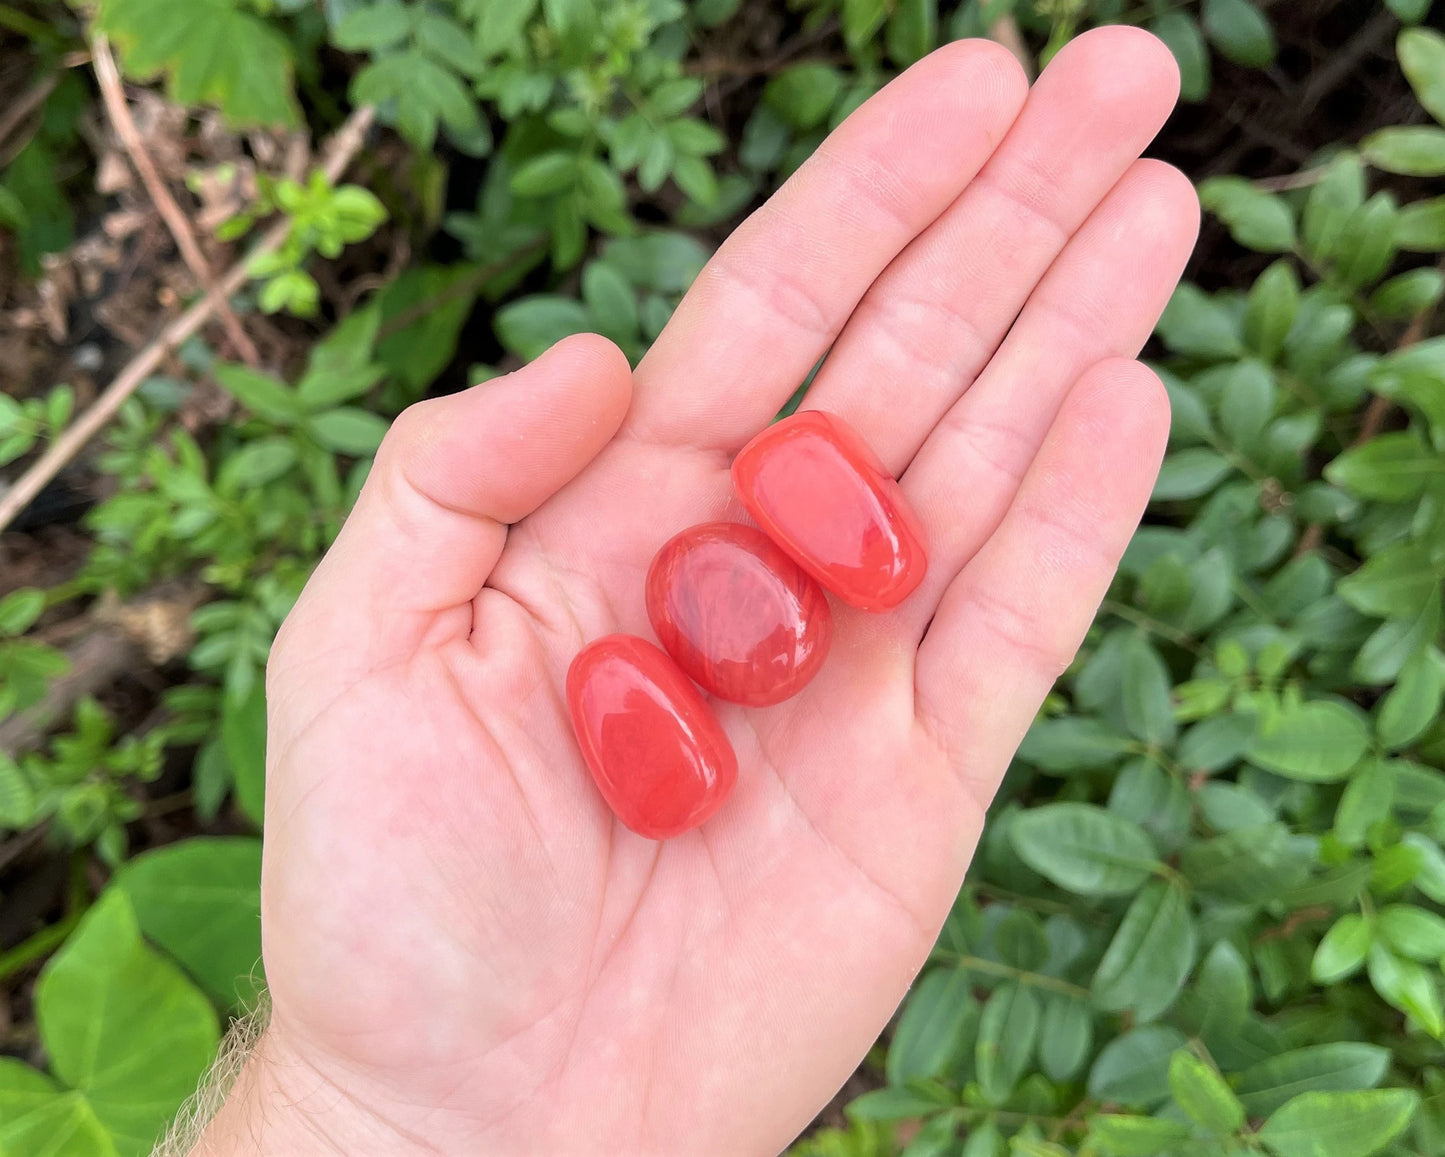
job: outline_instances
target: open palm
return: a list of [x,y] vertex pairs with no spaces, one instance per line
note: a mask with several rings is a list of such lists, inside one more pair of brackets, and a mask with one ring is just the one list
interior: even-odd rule
[[[782,1148],[856,1066],[922,963],[963,877],[996,783],[1048,687],[1073,655],[1145,503],[1166,435],[1168,404],[1153,374],[1133,361],[1178,276],[1197,228],[1192,188],[1170,167],[1136,159],[1172,106],[1177,84],[1169,52],[1139,31],[1107,28],[1071,42],[1030,92],[1015,60],[991,42],[953,43],[914,67],[854,114],[799,173],[720,249],[636,374],[603,338],[573,337],[515,375],[407,411],[387,440],[356,510],[286,625],[273,653],[264,894],[265,960],[275,1008],[267,1051],[283,1101],[345,1152],[762,1153]],[[740,517],[727,466],[826,352],[806,403],[848,417],[895,472],[929,532],[931,568],[923,586],[893,613],[872,616],[834,603],[835,643],[821,674],[797,698],[765,710],[716,705],[741,767],[735,794],[704,827],[664,844],[642,839],[614,821],[582,765],[564,708],[564,673],[581,645],[613,630],[648,635],[642,584],[652,554],[672,533],[701,520]]]

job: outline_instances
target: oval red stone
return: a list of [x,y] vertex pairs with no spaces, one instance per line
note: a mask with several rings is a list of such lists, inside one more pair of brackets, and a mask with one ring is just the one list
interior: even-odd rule
[[737,495],[764,531],[820,583],[848,604],[870,611],[890,610],[922,582],[928,564],[922,528],[899,487],[856,430],[835,415],[813,409],[797,413],[770,426],[746,445],[733,462],[732,476]]
[[669,839],[701,824],[715,812],[733,788],[738,770],[735,754],[715,715],[676,664],[656,646],[632,635],[614,634],[598,639],[580,651],[569,668],[566,688],[569,711],[583,757],[604,799],[622,824],[650,839]]
[[645,585],[648,617],[663,646],[688,676],[717,697],[752,706],[774,705],[797,693],[818,672],[831,642],[831,618],[825,594],[814,580],[759,530],[736,523],[716,522],[692,526],[665,543],[653,560]]

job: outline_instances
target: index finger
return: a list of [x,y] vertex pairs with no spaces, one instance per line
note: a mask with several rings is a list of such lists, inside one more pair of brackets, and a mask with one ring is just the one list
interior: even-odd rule
[[872,282],[910,242],[944,212],[988,159],[1023,106],[1028,84],[1017,61],[1002,47],[984,39],[947,44],[905,72],[857,109],[763,207],[756,211],[715,253],[638,369],[626,432],[650,442],[735,451],[776,413],[830,345]]

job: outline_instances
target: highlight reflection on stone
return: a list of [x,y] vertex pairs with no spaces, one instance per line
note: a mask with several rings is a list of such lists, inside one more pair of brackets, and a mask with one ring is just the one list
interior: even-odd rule
[[813,678],[826,656],[831,639],[831,618],[826,597],[813,579],[760,531],[738,523],[714,522],[691,527],[667,542],[655,556],[647,577],[646,602],[649,619],[664,648],[688,676],[717,697],[751,706],[775,705],[797,693]]
[[916,588],[926,574],[927,558],[922,529],[898,485],[855,429],[833,414],[803,410],[770,426],[744,447],[731,466],[736,494],[766,534],[826,588],[851,605],[873,612],[896,606]]
[[661,649],[635,636],[615,634],[598,639],[580,651],[569,668],[566,688],[569,711],[583,757],[604,799],[620,821],[638,834],[653,839],[671,838],[704,823],[728,797],[737,777],[737,759],[716,717],[691,682]]

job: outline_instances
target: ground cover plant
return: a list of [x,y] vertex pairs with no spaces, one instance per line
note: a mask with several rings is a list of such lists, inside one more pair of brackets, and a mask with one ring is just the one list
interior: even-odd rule
[[[275,631],[351,505],[389,420],[414,399],[484,380],[582,329],[601,332],[639,359],[717,242],[877,86],[948,38],[992,35],[1036,67],[1094,23],[1138,22],[1162,37],[1181,63],[1184,102],[1154,150],[1195,178],[1208,219],[1199,252],[1147,351],[1174,403],[1172,443],[1150,509],[1083,649],[1042,710],[998,795],[976,863],[924,971],[874,1052],[794,1151],[811,1157],[1198,1154],[1346,1157],[1445,1152],[1445,657],[1441,646],[1445,537],[1445,38],[1429,28],[1429,0],[1336,0],[1314,4],[1152,0],[110,0],[8,0],[0,15],[0,513],[0,1081],[0,1155],[145,1155],[213,1058],[222,1030],[261,990],[258,912],[266,656]],[[33,500],[12,500],[108,386],[129,376],[137,388]],[[211,283],[232,289],[231,304],[183,325]]]

